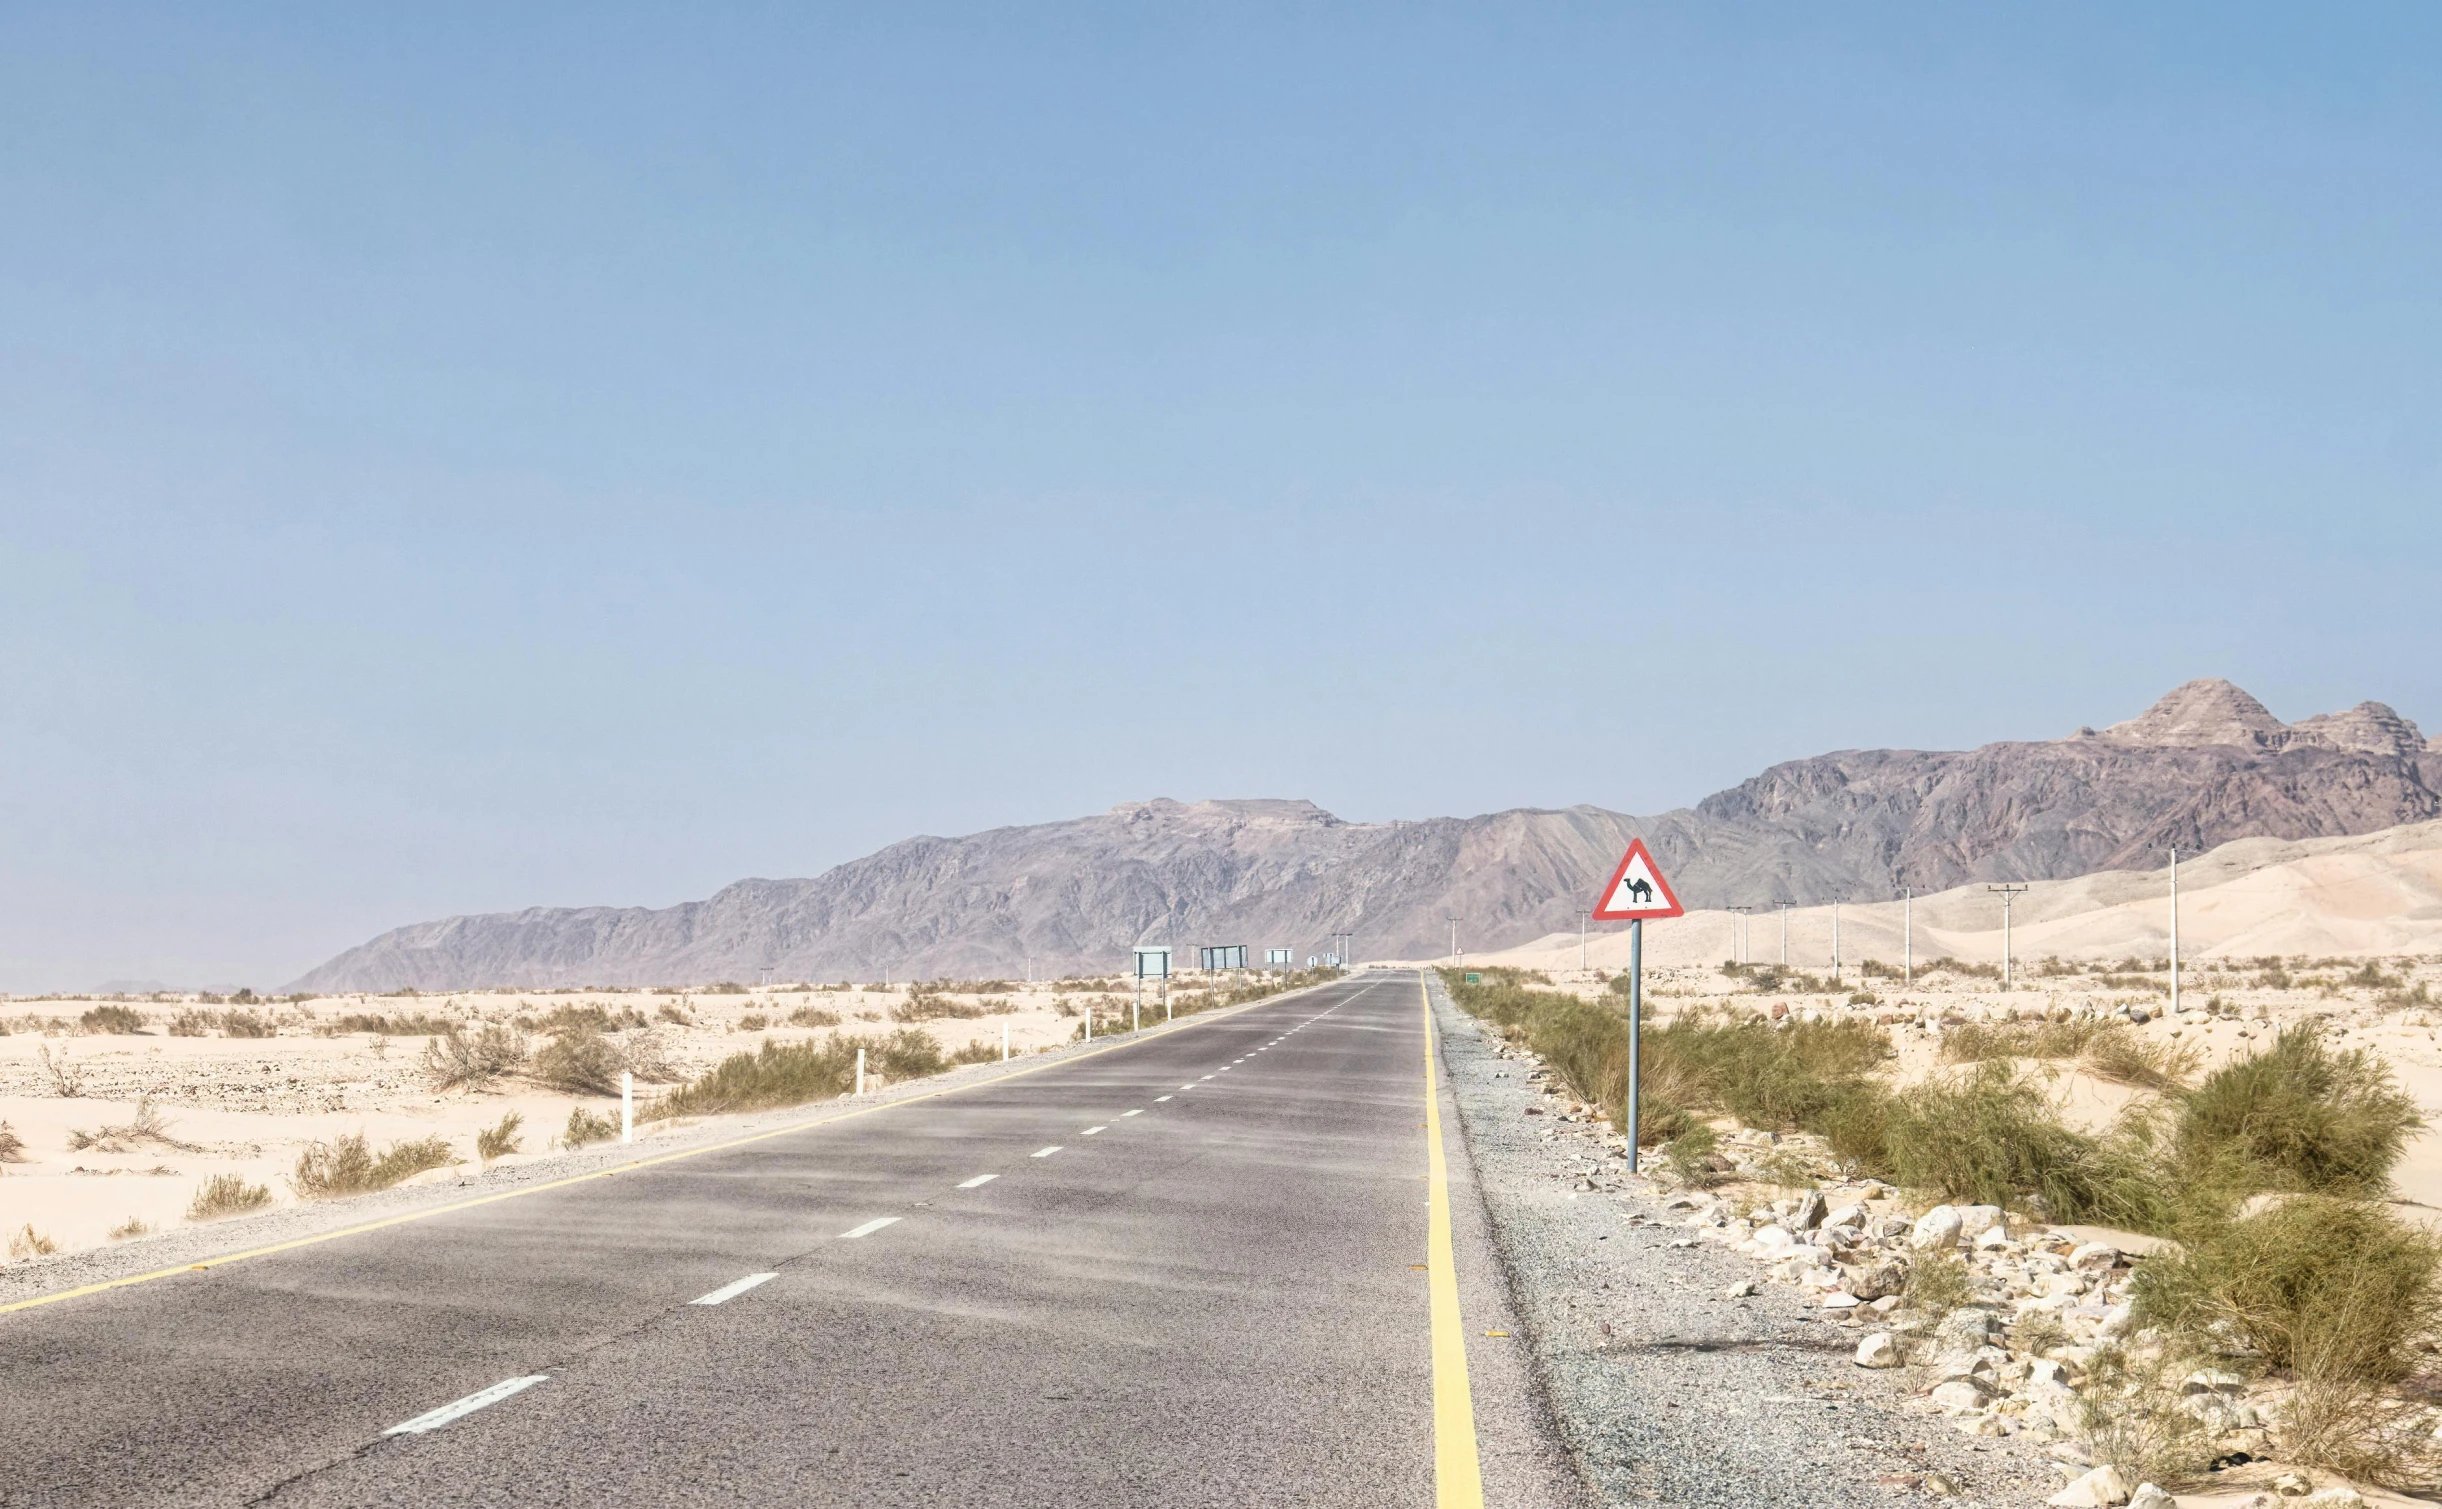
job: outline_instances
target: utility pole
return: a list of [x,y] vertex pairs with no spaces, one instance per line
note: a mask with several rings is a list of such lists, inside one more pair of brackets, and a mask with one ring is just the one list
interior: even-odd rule
[[1748,949],[1744,940],[1748,914],[1755,908],[1749,905],[1731,905],[1723,909],[1732,916],[1732,963],[1743,964],[1749,962],[1747,958]]
[[1788,914],[1790,909],[1797,904],[1792,901],[1778,901],[1773,904],[1779,909],[1781,918],[1780,964],[1785,967],[1788,963]]
[[2000,894],[2004,904],[2004,950],[2002,987],[2005,992],[2012,988],[2011,920],[2014,897],[2030,888],[2024,884],[2011,885],[1988,885],[1988,891]]
[[1581,974],[1589,972],[1588,953],[1588,930],[1590,923],[1590,911],[1581,910]]
[[1457,965],[1459,957],[1458,938],[1458,919],[1452,915],[1449,919],[1451,931],[1450,955],[1453,967]]
[[1841,962],[1839,946],[1839,902],[1836,897],[1831,904],[1831,963],[1835,986],[1840,982]]
[[2174,846],[2170,852],[2170,1005],[2174,1016],[2180,1011],[2180,966],[2177,850]]
[[1912,984],[1912,888],[1903,887],[1903,984]]

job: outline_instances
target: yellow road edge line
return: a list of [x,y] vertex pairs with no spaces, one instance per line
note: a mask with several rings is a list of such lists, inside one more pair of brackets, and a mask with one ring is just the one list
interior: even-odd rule
[[1110,1045],[990,1078],[942,1088],[862,1108],[807,1118],[781,1127],[700,1147],[639,1159],[597,1171],[477,1197],[246,1250],[0,1304],[0,1316],[266,1256],[527,1196],[575,1186],[628,1172],[689,1159],[1015,1079],[1145,1043],[1157,1037],[1228,1018],[1323,986],[1311,986],[1142,1031]]
[[1484,1498],[1460,1303],[1457,1286],[1447,1163],[1439,1106],[1435,1052],[1436,1038],[1428,990],[1419,971],[1425,1030],[1425,1097],[1428,1137],[1428,1265],[1434,1418],[1435,1500],[1438,1509],[1482,1509]]

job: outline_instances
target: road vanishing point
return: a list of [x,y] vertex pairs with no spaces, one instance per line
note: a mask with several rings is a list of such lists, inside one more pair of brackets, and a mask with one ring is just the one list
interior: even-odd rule
[[209,1262],[0,1306],[0,1505],[289,1505],[1432,1506],[1539,1501],[1528,1460],[1546,1457],[1512,1344],[1484,1336],[1503,1301],[1415,974],[1382,971],[1180,1023],[1017,1072],[883,1105],[819,1107],[823,1119],[475,1199]]

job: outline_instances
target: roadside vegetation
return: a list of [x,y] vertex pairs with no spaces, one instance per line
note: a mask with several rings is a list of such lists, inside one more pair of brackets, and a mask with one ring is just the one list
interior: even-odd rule
[[[1942,1039],[1946,1070],[1915,1084],[1893,1086],[1886,1034],[1861,1018],[1807,1023],[1691,1010],[1645,1031],[1642,1141],[1664,1145],[1661,1166],[1694,1184],[1718,1178],[1716,1119],[1820,1137],[1847,1170],[1947,1204],[2003,1206],[2051,1222],[2088,1222],[2170,1239],[2138,1269],[2132,1292],[2137,1323],[2159,1338],[2152,1350],[2104,1358],[2090,1396],[2093,1443],[2171,1475],[2196,1443],[2162,1415],[2187,1372],[2201,1364],[2275,1375],[2290,1386],[2281,1437],[2290,1459],[2391,1481],[2426,1481],[2442,1469],[2430,1421],[2405,1393],[2442,1343],[2442,1243],[2383,1204],[2392,1171],[2423,1118],[2372,1050],[2338,1048],[2310,1021],[2200,1078],[2195,1053],[2151,1045],[2116,1023],[2021,1022],[1953,1027]],[[1453,1001],[1543,1058],[1576,1096],[1623,1124],[1627,1089],[1627,1024],[1623,1006],[1540,989],[1496,968],[1471,985],[1458,971],[1441,972]],[[2100,1135],[2069,1126],[2056,1105],[2046,1065],[2069,1062],[2146,1092]],[[1954,1259],[1919,1254],[1906,1279],[1908,1302],[1931,1315],[1968,1301],[1968,1279]]]
[[445,1138],[437,1137],[398,1141],[376,1156],[361,1132],[312,1143],[300,1156],[290,1182],[301,1199],[318,1200],[367,1193],[390,1188],[418,1173],[458,1162]]

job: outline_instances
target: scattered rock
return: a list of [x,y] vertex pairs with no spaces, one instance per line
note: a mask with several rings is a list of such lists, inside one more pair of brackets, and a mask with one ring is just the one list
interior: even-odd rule
[[1812,1230],[1824,1223],[1826,1212],[1826,1200],[1819,1189],[1809,1189],[1801,1196],[1791,1217],[1791,1228],[1800,1231]]
[[1946,1205],[1935,1207],[1917,1220],[1909,1239],[1912,1246],[1920,1250],[1947,1248],[1958,1238],[1963,1223],[1959,1209]]
[[1895,1260],[1888,1260],[1872,1268],[1852,1272],[1848,1278],[1847,1289],[1861,1300],[1874,1301],[1899,1295],[1905,1286],[1907,1269]]
[[2314,1493],[2314,1486],[2311,1480],[2296,1472],[2286,1472],[2276,1478],[2272,1486],[2275,1494],[2285,1497],[2304,1497]]
[[2176,1509],[2176,1499],[2151,1481],[2140,1485],[2130,1499],[2128,1509]]
[[1895,1336],[1886,1332],[1878,1332],[1867,1336],[1859,1344],[1854,1357],[1856,1365],[1869,1368],[1887,1368],[1897,1366],[1901,1359]]
[[1981,1407],[1986,1397],[1986,1391],[1980,1380],[1972,1377],[1961,1377],[1936,1385],[1927,1396],[1935,1405],[1947,1411],[1957,1412]]
[[1756,1283],[1751,1280],[1742,1280],[1731,1285],[1722,1291],[1722,1297],[1732,1299],[1753,1296],[1758,1292]]
[[2111,1509],[2128,1501],[2130,1494],[2124,1480],[2115,1468],[2107,1464],[2083,1474],[2046,1502],[2058,1509]]
[[2005,1215],[2001,1207],[1993,1205],[1971,1205],[1957,1208],[1960,1223],[1959,1234],[1964,1239],[1972,1240],[1993,1227],[2005,1227]]
[[2365,1500],[2355,1489],[2344,1486],[2334,1486],[2307,1495],[2301,1502],[2305,1509],[2364,1509]]
[[1964,1491],[1963,1486],[1954,1475],[1939,1471],[1927,1473],[1924,1477],[1922,1485],[1925,1492],[1933,1496],[1949,1498],[1959,1497]]
[[2119,1254],[2116,1249],[2107,1243],[2097,1242],[2088,1242],[2074,1249],[2068,1257],[2072,1267],[2083,1272],[2102,1272],[2111,1270],[2118,1261]]

